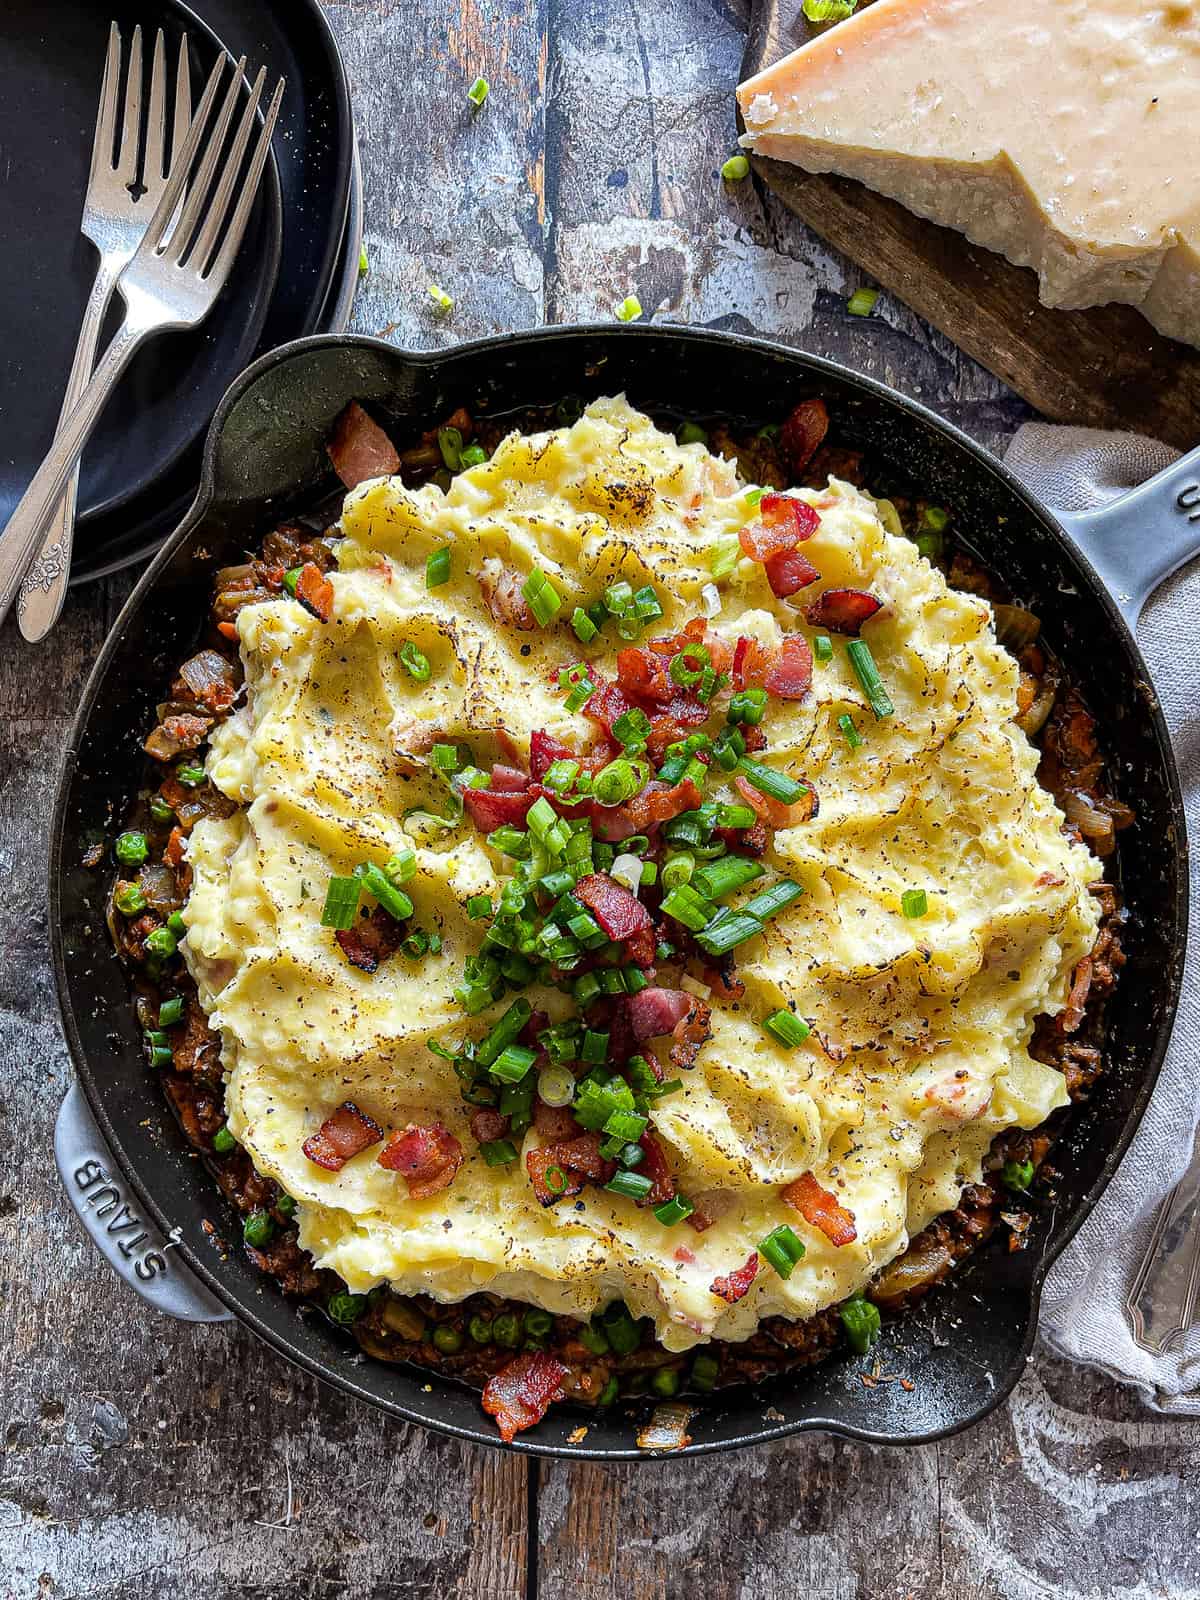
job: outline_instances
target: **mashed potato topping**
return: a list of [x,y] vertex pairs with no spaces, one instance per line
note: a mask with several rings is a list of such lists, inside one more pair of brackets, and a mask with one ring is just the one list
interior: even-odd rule
[[[675,1351],[710,1337],[744,1340],[764,1316],[805,1317],[856,1292],[980,1174],[980,1160],[1000,1129],[1036,1126],[1067,1099],[1061,1074],[1028,1054],[1035,1016],[1062,1009],[1072,969],[1095,941],[1097,862],[1061,833],[1062,815],[1036,781],[1037,753],[1014,724],[1018,667],[995,640],[989,605],[952,589],[909,541],[887,533],[870,498],[843,482],[795,493],[819,511],[820,526],[802,549],[822,577],[789,601],[775,598],[762,566],[742,558],[713,590],[711,552],[755,516],[754,497],[703,443],[679,444],[619,398],[595,402],[572,428],[505,439],[490,461],[461,472],[446,491],[378,479],[349,495],[328,623],[289,598],[243,608],[238,619],[248,703],[213,734],[208,774],[241,807],[229,820],[201,820],[191,836],[186,952],[205,1009],[222,1037],[230,1126],[258,1166],[297,1200],[301,1244],[359,1292],[381,1283],[454,1301],[482,1289],[584,1317],[618,1296]],[[487,926],[467,916],[468,899],[499,896],[514,867],[466,818],[443,823],[449,791],[429,759],[435,741],[468,745],[476,767],[526,758],[536,730],[584,752],[599,730],[565,705],[558,669],[585,658],[608,680],[621,642],[611,627],[581,648],[566,619],[617,581],[654,587],[666,615],[650,631],[670,635],[706,612],[714,635],[777,650],[785,633],[814,638],[803,611],[827,587],[870,591],[884,606],[863,630],[895,712],[876,719],[839,636],[803,699],[770,699],[763,721],[770,764],[812,782],[818,814],[772,835],[761,880],[729,897],[735,907],[782,875],[806,892],[734,952],[746,994],[734,1002],[710,995],[712,1033],[678,1089],[652,1102],[648,1116],[680,1191],[715,1219],[705,1231],[662,1224],[651,1209],[598,1185],[542,1206],[522,1161],[489,1167],[479,1152],[453,1063],[426,1047],[483,1036],[512,996],[469,1018],[453,993]],[[320,915],[330,879],[413,848],[412,926],[441,935],[441,949],[416,959],[398,950],[369,974],[350,963]],[[461,1142],[464,1160],[451,1185],[418,1200],[372,1148],[328,1172],[303,1154],[304,1141],[347,1099],[387,1130],[441,1122]],[[495,621],[496,586],[541,570],[564,602],[549,625],[518,629]],[[747,1293],[730,1304],[711,1288],[785,1223],[806,1249],[788,1278],[761,1261]],[[781,1197],[807,1173],[853,1217],[855,1239],[838,1245]],[[788,1049],[761,1027],[781,1007],[809,1023],[809,1037]],[[532,984],[525,996],[557,1022],[575,1006],[557,986]],[[426,558],[450,550],[451,581],[427,589]],[[429,659],[427,682],[403,664],[406,642]],[[714,766],[705,796],[739,797]],[[905,915],[904,895],[924,890],[924,915]],[[838,722],[848,713],[863,742],[852,748]],[[724,722],[725,694],[713,702],[712,732]]]

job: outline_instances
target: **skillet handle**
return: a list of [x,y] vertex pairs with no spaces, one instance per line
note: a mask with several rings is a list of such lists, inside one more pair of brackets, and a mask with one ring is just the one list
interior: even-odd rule
[[1057,519],[1089,560],[1113,596],[1132,629],[1147,599],[1164,579],[1200,552],[1200,447],[1144,483],[1098,509],[1084,512],[1055,512]]
[[195,1278],[154,1224],[142,1219],[138,1205],[121,1179],[114,1175],[114,1162],[77,1083],[73,1083],[62,1103],[55,1126],[55,1157],[62,1183],[79,1218],[97,1248],[117,1275],[152,1308],[182,1321],[209,1323],[233,1320],[230,1312]]

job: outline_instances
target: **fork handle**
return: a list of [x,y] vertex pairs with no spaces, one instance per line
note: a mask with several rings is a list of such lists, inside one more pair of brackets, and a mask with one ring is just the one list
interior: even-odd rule
[[[68,586],[79,480],[79,462],[75,463],[37,555],[22,584],[17,605],[19,628],[25,640],[37,643],[51,631],[60,614]],[[59,420],[60,428],[80,400],[92,375],[103,325],[121,269],[121,262],[102,254],[85,312]]]
[[38,549],[48,521],[115,386],[136,351],[154,329],[141,320],[134,321],[127,315],[73,411],[65,418],[54,443],[0,537],[0,625],[15,600],[23,578]]

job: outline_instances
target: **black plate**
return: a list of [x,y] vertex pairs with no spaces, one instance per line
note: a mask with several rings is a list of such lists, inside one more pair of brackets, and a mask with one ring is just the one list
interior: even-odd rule
[[[327,327],[346,272],[347,219],[355,150],[349,90],[338,49],[317,0],[194,0],[194,9],[231,52],[287,77],[288,87],[273,147],[283,208],[283,265],[263,323],[251,345],[214,385],[205,387],[203,403],[188,400],[193,425],[189,445],[172,469],[117,510],[83,516],[78,524],[72,582],[95,577],[145,557],[171,531],[190,503],[199,474],[204,432],[226,383],[250,360],[274,346]],[[12,50],[10,17],[46,17],[64,3],[89,14],[104,38],[110,17],[141,19],[144,29],[167,11],[183,12],[176,0],[154,0],[102,8],[92,0],[5,0],[1,30],[6,48],[0,55],[0,87],[25,53]],[[71,251],[91,252],[78,232],[103,56],[103,43],[92,70],[91,105],[82,115],[80,145],[83,170],[73,204]],[[61,386],[51,394],[47,435],[26,468],[21,488],[47,447],[61,401]],[[0,495],[6,494],[13,452],[7,441],[0,471]],[[40,361],[16,374],[20,384],[44,369]],[[15,205],[11,181],[0,204],[0,231],[6,205]],[[10,389],[4,376],[0,389],[7,420]],[[66,340],[71,349],[78,326],[78,314]],[[0,523],[13,504],[0,499]],[[39,50],[31,48],[27,57],[36,65]],[[0,128],[8,114],[0,101]],[[127,454],[124,436],[117,457]],[[0,318],[10,313],[0,304]]]
[[[1075,1109],[1054,1158],[1061,1177],[1054,1206],[1039,1209],[1020,1254],[989,1245],[903,1318],[887,1325],[877,1352],[884,1368],[916,1382],[864,1388],[861,1361],[847,1353],[759,1388],[713,1395],[692,1421],[693,1453],[746,1445],[817,1427],[881,1443],[920,1443],[969,1426],[1001,1402],[1019,1377],[1033,1339],[1044,1273],[1101,1194],[1141,1119],[1161,1063],[1178,997],[1187,921],[1186,838],[1177,772],[1160,711],[1138,649],[1109,595],[1049,514],[993,457],[920,405],[830,362],[758,341],[704,331],[654,327],[552,329],[416,356],[368,339],[315,339],[271,354],[243,377],[219,409],[206,449],[204,481],[196,510],[147,572],[115,625],[86,688],[70,742],[51,826],[50,931],[66,1034],[82,1086],[118,1167],[162,1230],[179,1227],[183,1258],[241,1321],[310,1372],[399,1417],[482,1443],[499,1443],[474,1391],[424,1371],[364,1360],[351,1340],[318,1314],[301,1313],[236,1250],[215,1251],[202,1226],[218,1204],[212,1181],[187,1146],[145,1064],[141,1035],[102,916],[106,874],[83,867],[84,852],[124,815],[137,779],[139,747],[164,686],[204,624],[214,566],[235,560],[278,520],[310,505],[333,486],[323,443],[344,404],[359,398],[408,439],[459,404],[496,413],[621,390],[645,409],[762,423],[816,392],[829,400],[833,443],[864,449],[880,473],[919,483],[955,512],[955,529],[1044,622],[1044,635],[1099,717],[1107,750],[1138,823],[1118,837],[1129,920],[1123,932],[1128,964],[1107,1011],[1107,1072],[1090,1102]],[[511,1448],[539,1454],[638,1459],[632,1423],[649,1405],[589,1415],[585,1439],[569,1439],[586,1415],[564,1405]]]
[[[6,522],[53,439],[82,316],[94,277],[97,254],[80,230],[110,19],[119,22],[127,52],[135,23],[141,22],[148,52],[157,28],[163,29],[172,66],[185,28],[192,42],[193,104],[220,50],[219,40],[176,0],[122,0],[110,9],[86,0],[5,0],[0,73],[0,142],[7,178],[0,190],[0,409],[5,417],[5,447],[0,472],[0,524]],[[79,502],[81,519],[116,514],[163,478],[200,439],[222,394],[263,343],[278,270],[283,219],[278,178],[273,170],[263,188],[219,310],[193,333],[168,335],[145,346],[120,384],[83,458]],[[115,328],[120,309],[114,306],[109,328]]]

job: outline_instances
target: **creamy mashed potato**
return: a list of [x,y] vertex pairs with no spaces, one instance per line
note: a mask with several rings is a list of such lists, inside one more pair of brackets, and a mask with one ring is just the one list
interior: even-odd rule
[[[464,911],[469,896],[498,893],[507,869],[466,820],[445,830],[404,815],[415,807],[444,808],[445,790],[422,763],[434,739],[468,742],[479,766],[504,755],[497,728],[526,752],[531,731],[545,729],[582,749],[595,728],[565,710],[556,671],[580,654],[565,619],[616,579],[655,586],[667,613],[653,633],[672,633],[703,611],[711,548],[754,515],[731,464],[660,431],[620,398],[596,402],[572,428],[504,440],[490,461],[456,476],[448,491],[380,479],[347,498],[332,621],[323,625],[290,598],[244,608],[238,618],[248,704],[213,734],[208,773],[242,810],[194,828],[186,953],[206,1011],[222,1036],[230,1127],[257,1164],[297,1200],[301,1243],[358,1292],[380,1283],[453,1301],[484,1289],[583,1317],[619,1296],[675,1351],[709,1337],[743,1340],[766,1315],[803,1318],[861,1289],[934,1215],[953,1206],[1000,1129],[1036,1126],[1067,1099],[1061,1074],[1028,1054],[1035,1016],[1062,1009],[1071,970],[1095,941],[1097,862],[1061,833],[1062,816],[1036,781],[1037,753],[1014,724],[1018,668],[995,640],[989,605],[952,589],[911,543],[885,531],[872,500],[844,482],[797,494],[820,510],[820,528],[804,549],[828,585],[868,589],[886,604],[866,633],[896,714],[876,722],[839,641],[803,701],[770,700],[764,725],[773,759],[815,783],[820,814],[774,836],[768,866],[802,883],[807,893],[736,953],[747,994],[737,1005],[713,1001],[713,1032],[679,1090],[650,1111],[681,1192],[723,1212],[708,1232],[660,1225],[651,1211],[597,1186],[543,1209],[523,1166],[488,1167],[478,1153],[452,1067],[425,1044],[481,1035],[509,1001],[469,1020],[451,995],[482,934]],[[417,851],[413,923],[443,934],[442,952],[415,962],[398,953],[369,976],[348,963],[320,916],[329,877],[411,845]],[[388,1128],[443,1120],[467,1154],[453,1185],[420,1201],[367,1150],[334,1174],[310,1163],[301,1143],[347,1098]],[[774,599],[761,567],[745,559],[722,585],[715,632],[773,643],[802,627],[802,605]],[[478,582],[498,564],[523,576],[540,566],[565,600],[558,623],[528,633],[495,625]],[[709,1289],[783,1222],[801,1237],[807,1254],[786,1280],[764,1265],[745,1298],[729,1306]],[[809,1171],[855,1216],[857,1240],[837,1248],[780,1200],[780,1188]],[[762,1018],[784,1005],[813,1025],[808,1041],[788,1051],[761,1030]],[[452,550],[452,582],[427,591],[426,558],[443,546]],[[397,656],[413,640],[433,664],[429,683],[415,682]],[[527,994],[556,1020],[572,1008],[555,988]],[[906,918],[901,896],[924,888],[927,915]],[[837,726],[848,711],[865,737],[852,751]],[[610,677],[617,640],[587,654]]]

